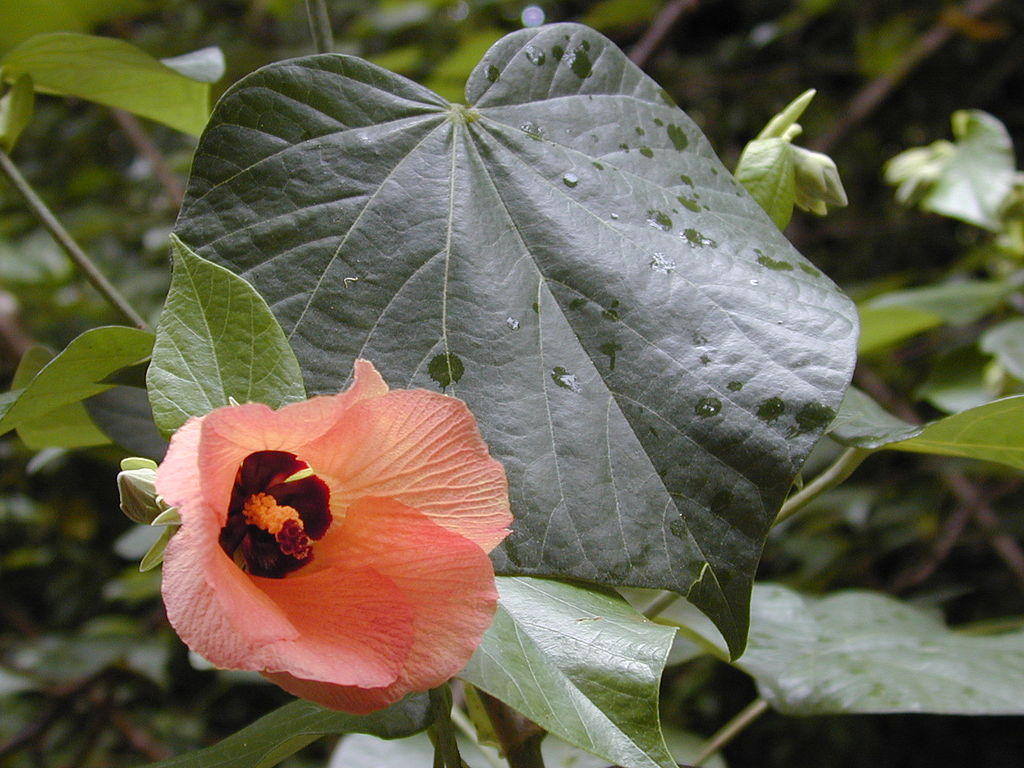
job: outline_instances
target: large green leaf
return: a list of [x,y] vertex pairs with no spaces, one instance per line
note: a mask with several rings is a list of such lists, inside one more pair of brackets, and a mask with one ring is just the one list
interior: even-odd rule
[[328,54],[273,64],[238,82],[219,103],[199,147],[176,232],[200,254],[241,274],[265,297],[292,341],[311,392],[332,392],[345,387],[354,357],[370,358],[392,384],[440,388],[467,401],[510,479],[515,531],[494,554],[499,571],[682,591],[717,620],[736,654],[744,647],[751,582],[768,528],[806,454],[833,415],[851,371],[857,317],[847,299],[788,244],[760,208],[728,174],[692,121],[608,40],[579,25],[553,25],[514,33],[493,46],[471,75],[465,92],[471,107],[449,104],[428,90],[359,59]]
[[113,385],[104,381],[109,376],[124,368],[141,363],[149,358],[153,345],[153,334],[129,327],[110,326],[89,330],[73,340],[68,347],[40,369],[25,386],[7,394],[0,402],[0,435],[25,423],[39,426],[38,421],[42,417],[52,418],[59,409],[110,389]]
[[22,75],[30,75],[36,90],[46,93],[78,97],[131,112],[160,122],[187,133],[199,134],[205,125],[209,112],[209,84],[187,77],[132,45],[121,40],[64,32],[55,32],[31,37],[8,52],[0,61],[5,79],[12,82]]
[[620,598],[558,582],[525,578],[498,578],[499,606],[494,622],[460,677],[512,706],[545,729],[569,743],[625,768],[675,767],[658,727],[658,686],[675,630],[649,622]]
[[97,24],[121,17],[145,11],[153,6],[152,0],[18,0],[14,2],[0,3],[0,52],[34,35],[59,31],[89,32]]
[[274,407],[306,398],[301,373],[294,355],[277,322],[261,297],[242,279],[222,267],[203,260],[172,236],[172,248],[174,263],[172,281],[161,317],[147,381],[154,420],[163,433],[173,432],[189,418],[229,404],[231,397],[239,402],[261,402]]
[[366,716],[357,716],[329,710],[307,701],[297,701],[280,708],[211,747],[154,764],[149,768],[270,768],[321,736],[342,733],[367,733],[386,738],[400,738],[417,732],[429,725],[429,707],[426,694],[412,694],[389,708]]
[[802,715],[836,713],[898,712],[924,712],[958,714],[1024,714],[1024,631],[992,636],[970,636],[947,629],[939,617],[880,594],[860,591],[840,592],[824,598],[806,597],[779,585],[759,585],[754,589],[749,649],[737,665],[756,678],[761,695],[782,712]]

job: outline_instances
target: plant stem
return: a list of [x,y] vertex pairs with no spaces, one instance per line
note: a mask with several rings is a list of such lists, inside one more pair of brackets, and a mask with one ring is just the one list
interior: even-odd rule
[[510,768],[544,768],[540,747],[545,731],[494,697],[480,691],[480,699],[489,718]]
[[437,688],[430,690],[429,695],[435,718],[430,730],[435,746],[435,753],[434,764],[435,768],[462,768],[462,762],[451,721],[452,699],[451,690],[447,683]]
[[476,730],[465,713],[464,713],[457,707],[452,709],[451,714],[451,719],[454,725],[463,736],[477,744],[480,748],[480,752],[484,757],[492,768],[505,768],[503,763],[494,756],[491,751],[479,742]]
[[79,246],[22,175],[6,152],[0,150],[0,169],[24,198],[33,212],[47,230],[87,279],[103,296],[116,309],[132,324],[144,330],[148,327],[145,321],[130,305]]
[[667,608],[680,598],[680,594],[666,590],[661,592],[651,600],[651,602],[640,612],[647,618],[652,620],[663,612]]
[[768,702],[759,697],[752,702],[714,734],[693,763],[693,768],[697,768],[726,745],[735,737],[768,709]]
[[823,493],[838,485],[848,478],[852,473],[873,451],[867,449],[852,447],[843,452],[834,463],[798,492],[789,497],[782,506],[775,521],[776,525],[789,518]]
[[316,51],[320,53],[332,53],[334,48],[333,35],[326,0],[306,0],[306,6],[310,29]]

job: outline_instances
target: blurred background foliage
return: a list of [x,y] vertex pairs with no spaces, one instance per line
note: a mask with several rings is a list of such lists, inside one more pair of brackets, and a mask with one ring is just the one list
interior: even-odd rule
[[[822,219],[798,211],[786,233],[809,258],[861,302],[894,290],[973,278],[1009,280],[1013,288],[984,312],[877,349],[858,367],[857,384],[904,419],[928,420],[966,401],[1020,391],[1020,379],[977,341],[994,322],[1016,318],[1024,307],[1018,287],[1023,255],[983,228],[900,205],[882,178],[885,161],[907,148],[950,138],[949,117],[956,109],[982,109],[1001,120],[1017,147],[1024,146],[1024,12],[1021,3],[975,0],[964,5],[922,0],[603,0],[335,0],[330,5],[337,51],[363,56],[458,100],[466,76],[489,45],[511,30],[545,21],[582,21],[612,38],[668,90],[730,166],[769,118],[803,90],[816,87],[818,96],[803,117],[803,145],[831,153],[842,175],[850,205]],[[136,563],[150,541],[118,512],[114,477],[123,451],[115,447],[33,452],[10,434],[0,444],[0,766],[129,766],[183,752],[231,733],[289,698],[252,676],[212,671],[190,656],[164,624],[157,572],[139,574]],[[1024,503],[1020,474],[994,464],[887,453],[872,457],[848,482],[775,531],[765,554],[761,575],[812,593],[866,586],[941,610],[953,625],[1024,614]],[[169,280],[167,241],[195,145],[194,137],[84,101],[38,96],[34,115],[11,156],[76,238],[146,317],[154,320]],[[294,0],[24,0],[0,4],[0,55],[33,34],[61,30],[123,38],[159,58],[217,45],[224,51],[228,74],[214,85],[215,94],[263,63],[313,52],[303,3]],[[907,716],[791,717],[767,714],[725,750],[730,765],[929,766],[954,765],[1019,766],[1024,745],[1019,718]],[[0,381],[7,390],[23,350],[35,342],[60,350],[81,331],[120,320],[80,277],[6,182],[0,184]],[[665,722],[709,736],[756,695],[748,677],[708,656],[669,669],[664,679]],[[292,766],[324,764],[327,747],[321,743],[291,759]],[[840,450],[826,440],[807,466],[810,477]]]

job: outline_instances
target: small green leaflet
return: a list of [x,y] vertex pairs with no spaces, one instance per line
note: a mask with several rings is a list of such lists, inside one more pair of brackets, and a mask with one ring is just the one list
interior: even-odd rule
[[242,279],[223,268],[199,257],[172,235],[174,267],[171,287],[161,316],[147,381],[155,422],[165,434],[173,432],[190,417],[203,415],[234,400],[239,403],[260,402],[276,407],[305,398],[302,376],[294,355],[277,322],[261,297]]

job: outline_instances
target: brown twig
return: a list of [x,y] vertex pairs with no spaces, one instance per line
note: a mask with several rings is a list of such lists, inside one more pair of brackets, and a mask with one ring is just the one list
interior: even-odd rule
[[502,751],[508,761],[510,768],[543,768],[540,746],[545,734],[544,730],[499,700],[480,691],[480,699],[490,720]]
[[931,577],[952,551],[963,533],[971,517],[971,510],[966,505],[959,505],[947,519],[943,525],[939,536],[933,544],[929,555],[923,563],[900,572],[892,582],[891,591],[897,593],[905,591],[923,582]]
[[956,471],[943,472],[943,479],[960,504],[969,510],[974,520],[987,535],[990,544],[1024,590],[1024,551],[1013,537],[1003,531],[997,515],[992,509],[976,485],[960,472]]
[[133,115],[123,110],[113,109],[114,117],[122,131],[136,149],[147,161],[173,207],[177,208],[181,206],[184,195],[184,187],[180,179],[170,168],[162,153],[146,133],[138,119]]
[[173,753],[163,745],[159,743],[148,733],[133,723],[124,711],[113,707],[109,714],[109,721],[124,737],[131,747],[151,761],[158,761],[170,758]]
[[670,0],[655,17],[642,37],[630,50],[629,59],[639,67],[644,67],[653,55],[665,41],[669,33],[683,15],[696,9],[699,4],[699,0]]
[[[836,121],[831,130],[812,143],[812,148],[821,152],[827,152],[854,127],[870,116],[909,75],[914,69],[948,42],[958,30],[947,21],[948,17],[944,15],[929,30],[924,33],[909,47],[900,60],[891,70],[864,85],[853,98],[840,119]],[[971,19],[980,17],[999,4],[1000,0],[969,0],[955,12],[960,18]]]

